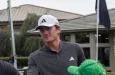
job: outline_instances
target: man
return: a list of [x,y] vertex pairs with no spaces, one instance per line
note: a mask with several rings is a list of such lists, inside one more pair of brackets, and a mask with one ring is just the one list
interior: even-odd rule
[[43,15],[43,17],[42,15],[38,21],[38,27],[35,29],[40,31],[40,34],[44,41],[46,45],[38,50],[34,52],[31,55],[30,53],[28,64],[30,72],[30,75],[70,75],[67,71],[68,66],[73,65],[78,66],[83,62],[85,58],[84,59],[84,54],[82,48],[77,44],[68,43],[60,40],[60,35],[61,29],[58,21],[54,16],[50,15]]
[[16,69],[12,66],[13,65],[9,63],[4,61],[0,60],[0,75],[20,75]]

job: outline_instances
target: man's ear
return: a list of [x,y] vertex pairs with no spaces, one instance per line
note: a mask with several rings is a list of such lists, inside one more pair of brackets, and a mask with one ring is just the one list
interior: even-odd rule
[[61,32],[61,28],[62,27],[58,26],[55,28],[57,29],[60,34]]

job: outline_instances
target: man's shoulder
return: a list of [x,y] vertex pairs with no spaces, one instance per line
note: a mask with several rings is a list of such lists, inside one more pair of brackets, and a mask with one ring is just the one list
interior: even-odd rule
[[77,47],[80,46],[78,43],[66,42],[63,41],[63,45],[68,46],[72,46],[73,48],[73,46]]
[[13,67],[14,66],[10,63],[2,60],[0,60],[0,67],[5,68]]
[[45,48],[46,47],[42,47],[37,50],[31,53],[30,56],[39,56],[41,53],[42,55],[42,53]]
[[13,65],[8,62],[0,60],[0,74],[2,71],[2,75],[20,75],[17,70],[13,67]]
[[0,59],[0,64],[1,66],[10,65],[8,62],[1,60]]

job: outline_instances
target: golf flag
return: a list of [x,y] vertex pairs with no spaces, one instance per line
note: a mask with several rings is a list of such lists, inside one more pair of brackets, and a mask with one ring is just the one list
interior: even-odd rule
[[97,17],[97,21],[98,25],[104,25],[107,30],[110,28],[110,19],[107,7],[106,2],[105,0],[96,0],[96,5],[95,9],[96,7]]

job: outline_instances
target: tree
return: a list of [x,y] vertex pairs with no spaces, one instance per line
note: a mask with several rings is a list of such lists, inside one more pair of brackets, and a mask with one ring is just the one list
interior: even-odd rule
[[0,56],[6,56],[11,55],[11,47],[10,36],[8,32],[5,32],[5,36],[1,37],[0,40]]
[[25,35],[27,31],[36,27],[38,23],[38,18],[40,17],[35,14],[28,14],[27,18],[25,20],[22,25],[21,29],[21,33],[17,40],[17,45],[16,46],[18,49],[17,48],[18,52],[17,51],[18,55],[23,56],[27,56],[34,51],[41,47],[41,41],[43,44],[43,40],[42,42],[40,37],[30,36],[25,36]]
[[[27,18],[25,19],[23,23],[20,32],[21,30],[20,34],[15,34],[15,44],[16,48],[15,46],[16,50],[16,54],[19,56],[27,56],[32,52],[38,49],[42,46],[44,45],[44,43],[40,37],[31,36],[27,36],[25,35],[27,31],[36,27],[37,25],[37,23],[39,16],[38,16],[35,14],[28,14]],[[12,55],[11,46],[10,34],[9,30],[9,28],[6,32],[4,37],[0,38],[0,56],[11,56]]]
[[38,24],[38,22],[39,16],[38,16],[35,14],[28,14],[26,19],[24,21],[21,28],[21,34],[25,34],[27,30],[29,30],[36,27]]

